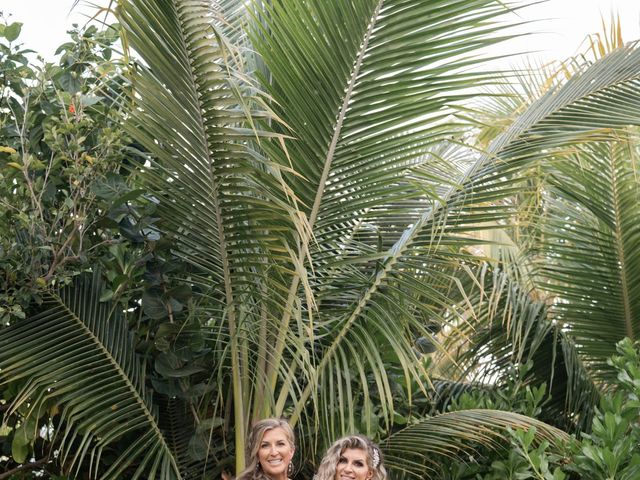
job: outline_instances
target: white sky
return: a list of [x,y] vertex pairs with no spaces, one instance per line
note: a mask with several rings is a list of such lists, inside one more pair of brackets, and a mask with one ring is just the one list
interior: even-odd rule
[[[536,20],[535,23],[523,27],[526,31],[539,32],[534,35],[512,41],[508,47],[509,51],[541,51],[537,56],[545,60],[563,59],[575,53],[588,34],[601,31],[601,14],[608,19],[612,11],[620,13],[623,36],[626,41],[640,39],[640,0],[550,0],[520,11],[519,16],[526,21]],[[24,23],[21,39],[27,48],[31,48],[50,60],[56,48],[67,39],[65,31],[75,22],[82,24],[96,11],[83,2],[70,13],[74,0],[0,0],[0,11],[13,14],[12,20]],[[93,3],[106,4],[107,0],[93,0]]]

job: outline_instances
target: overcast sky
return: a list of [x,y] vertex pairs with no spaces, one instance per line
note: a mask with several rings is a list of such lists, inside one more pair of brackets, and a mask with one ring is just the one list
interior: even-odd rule
[[[538,56],[544,60],[563,59],[575,53],[588,34],[601,31],[601,14],[608,19],[612,11],[621,13],[623,37],[627,40],[640,39],[640,0],[549,0],[543,3],[521,10],[519,14],[523,20],[536,22],[525,27],[527,31],[538,32],[533,36],[511,42],[509,46],[510,51],[540,50]],[[66,41],[66,31],[74,23],[83,24],[96,11],[83,2],[71,12],[74,0],[0,0],[0,11],[13,14],[13,20],[24,23],[21,38],[27,48],[31,48],[50,60],[57,46]],[[106,0],[94,0],[94,3],[105,4]]]

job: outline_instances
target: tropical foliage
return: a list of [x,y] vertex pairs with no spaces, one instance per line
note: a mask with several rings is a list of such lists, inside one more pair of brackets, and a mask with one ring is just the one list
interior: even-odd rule
[[[246,431],[256,418],[288,416],[299,434],[298,475],[308,477],[325,445],[347,431],[361,431],[380,442],[393,476],[429,478],[605,478],[613,469],[608,450],[625,451],[634,402],[626,404],[622,421],[613,411],[631,399],[637,354],[630,343],[621,344],[620,356],[608,361],[622,337],[638,337],[638,149],[640,49],[615,41],[545,76],[499,77],[483,69],[482,49],[510,36],[497,22],[510,8],[497,0],[327,0],[228,1],[123,0],[110,3],[120,26],[76,32],[61,48],[60,65],[30,66],[15,23],[2,27],[2,109],[0,113],[0,264],[2,268],[0,351],[0,436],[7,465],[0,478],[23,478],[34,472],[56,478],[205,478],[244,468]],[[619,377],[623,393],[606,396],[600,413],[594,408]],[[636,458],[615,465],[633,476]],[[124,53],[111,60],[118,32]],[[569,455],[579,461],[571,471],[564,466]]]

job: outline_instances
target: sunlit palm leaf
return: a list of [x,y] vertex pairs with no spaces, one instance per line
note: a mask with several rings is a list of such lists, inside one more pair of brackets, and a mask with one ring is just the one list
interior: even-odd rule
[[[607,373],[606,358],[614,352],[616,341],[630,332],[635,335],[637,320],[633,304],[636,270],[634,257],[628,252],[635,251],[637,215],[636,211],[638,186],[634,175],[636,154],[628,144],[617,142],[627,135],[622,131],[613,135],[608,129],[640,124],[638,106],[640,55],[636,46],[632,45],[616,51],[592,65],[587,65],[564,85],[559,85],[529,107],[507,132],[496,140],[489,149],[497,156],[495,162],[488,158],[471,173],[467,186],[451,196],[449,205],[476,200],[507,201],[503,219],[507,225],[516,218],[529,222],[530,230],[526,231],[527,225],[519,225],[531,242],[540,234],[541,244],[521,245],[525,254],[531,253],[539,266],[541,285],[550,299],[555,298],[551,312],[564,328],[558,343],[552,348],[537,351],[537,361],[559,361],[566,369],[564,387],[567,411],[584,411],[580,422],[588,421],[589,411],[595,400],[593,383]],[[507,343],[498,342],[483,353],[501,356],[499,348],[511,355],[517,351],[517,337],[512,336]],[[536,203],[528,217],[520,217],[518,200]],[[490,329],[497,316],[489,315],[475,328]],[[534,166],[535,183],[527,183],[527,170]],[[513,320],[525,327],[526,315]],[[543,232],[537,231],[541,213],[543,217]],[[520,185],[520,191],[512,190],[515,185]],[[514,351],[508,342],[516,342]]]
[[[487,195],[481,179],[485,173],[492,184],[488,198],[503,202],[530,166],[535,167],[536,183],[521,182],[519,192],[513,190],[505,205],[514,209],[503,208],[505,225],[518,218],[532,223],[528,231],[526,225],[518,225],[530,240],[541,238],[540,245],[533,241],[520,246],[524,251],[518,257],[528,262],[529,280],[538,280],[536,289],[521,297],[528,302],[542,293],[551,305],[548,313],[533,319],[528,315],[513,315],[519,310],[515,304],[496,306],[491,315],[489,307],[473,311],[482,314],[474,318],[475,328],[461,329],[476,346],[465,357],[486,376],[499,378],[502,363],[522,360],[522,330],[541,322],[536,328],[550,329],[551,316],[563,330],[550,337],[549,332],[533,342],[536,346],[526,355],[540,365],[555,365],[555,375],[546,380],[553,392],[551,408],[564,415],[568,428],[587,427],[597,398],[595,386],[610,371],[605,361],[615,350],[615,343],[625,335],[636,335],[637,323],[632,293],[637,283],[635,261],[630,252],[637,250],[637,200],[636,157],[631,142],[625,143],[626,133],[611,134],[608,129],[640,124],[637,112],[639,59],[638,51],[633,45],[617,51],[576,75],[564,86],[559,85],[530,107],[489,150],[495,152],[498,163],[487,158],[484,167],[472,171],[469,187],[462,190],[467,196],[452,195],[450,203],[464,202]],[[527,217],[518,217],[519,200],[537,204]],[[494,357],[494,368],[479,367],[477,356]],[[490,292],[478,294],[489,302],[499,299]],[[543,217],[542,232],[538,223],[540,213]],[[525,258],[530,252],[535,263]]]
[[[375,299],[379,285],[392,284],[397,272],[404,271],[412,265],[437,279],[436,271],[427,271],[428,261],[418,264],[418,258],[433,258],[437,245],[462,245],[462,240],[454,235],[497,224],[501,221],[508,222],[517,212],[516,205],[496,203],[521,193],[528,168],[547,157],[549,149],[560,149],[575,141],[588,141],[593,130],[608,127],[616,127],[640,122],[637,112],[640,64],[640,52],[631,47],[615,53],[592,66],[582,75],[575,77],[560,89],[549,93],[523,114],[508,132],[494,142],[487,157],[479,160],[459,189],[452,189],[445,199],[447,203],[429,210],[407,230],[394,247],[380,259],[381,267],[371,287],[361,299],[365,302]],[[625,98],[626,113],[620,116],[617,100]],[[364,311],[364,303],[359,303],[357,307]],[[439,229],[451,233],[443,236]]]
[[471,61],[462,54],[498,40],[486,34],[493,28],[487,20],[504,11],[492,1],[450,2],[445,6],[433,3],[361,0],[357,2],[274,2],[272,7],[266,8],[264,37],[257,36],[256,47],[263,56],[271,75],[267,87],[278,103],[276,107],[287,124],[291,126],[295,140],[289,143],[289,151],[294,167],[305,177],[296,183],[296,191],[307,207],[311,220],[322,219],[315,230],[317,236],[326,226],[338,224],[347,205],[341,205],[340,199],[352,201],[347,211],[360,212],[366,203],[388,197],[383,189],[394,184],[411,165],[425,153],[426,146],[435,144],[453,130],[451,124],[436,121],[452,111],[446,106],[460,96],[462,90],[484,76],[459,73]]
[[[0,332],[0,371],[3,382],[16,382],[21,388],[9,410],[26,409],[29,416],[39,417],[41,408],[52,401],[61,406],[60,430],[54,433],[60,442],[61,460],[66,469],[75,472],[83,462],[91,462],[93,475],[103,479],[140,478],[176,479],[181,477],[176,461],[159,428],[151,401],[148,397],[143,366],[138,360],[132,337],[123,318],[108,303],[100,302],[101,286],[98,277],[75,280],[74,285],[47,294],[39,313]],[[106,471],[97,472],[101,457],[116,442],[127,442],[128,446],[119,457],[109,460],[110,465]]]
[[[514,200],[527,191],[527,177],[530,167],[538,168],[547,160],[561,161],[562,156],[576,143],[594,142],[604,137],[600,129],[640,123],[636,105],[638,101],[640,62],[640,51],[632,46],[615,52],[587,69],[583,74],[574,76],[567,84],[552,91],[536,102],[518,119],[508,131],[493,142],[488,155],[477,162],[460,189],[451,191],[446,197],[447,203],[438,209],[426,213],[398,244],[398,248],[407,248],[421,235],[431,235],[431,226],[438,215],[448,217],[457,230],[477,229],[483,225],[494,229],[500,220],[507,223],[518,216],[518,206]],[[626,115],[619,115],[620,105],[625,105]]]

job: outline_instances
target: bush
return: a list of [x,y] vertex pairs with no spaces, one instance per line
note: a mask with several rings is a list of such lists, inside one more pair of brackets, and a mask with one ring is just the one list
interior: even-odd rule
[[40,288],[53,283],[63,283],[67,277],[94,263],[106,246],[115,240],[105,221],[110,206],[101,193],[110,174],[117,172],[126,156],[128,139],[120,127],[122,116],[114,98],[121,88],[118,62],[112,61],[112,44],[117,40],[117,30],[111,29],[101,32],[94,27],[71,31],[71,41],[59,47],[60,60],[58,65],[49,63],[34,67],[28,60],[29,51],[19,45],[20,23],[5,24],[0,31],[0,206],[0,322],[5,325],[25,316],[25,309],[34,301],[38,304]]

